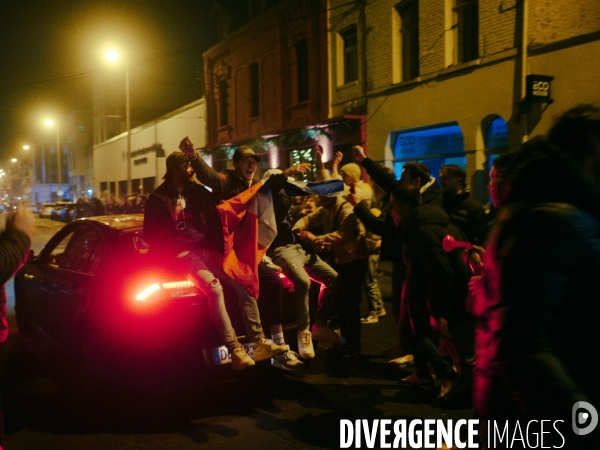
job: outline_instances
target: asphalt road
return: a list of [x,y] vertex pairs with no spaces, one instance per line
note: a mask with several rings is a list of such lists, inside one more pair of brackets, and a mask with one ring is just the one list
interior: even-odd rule
[[[6,450],[71,449],[210,449],[225,448],[248,449],[284,449],[340,448],[340,419],[452,419],[471,418],[472,412],[468,403],[457,403],[445,409],[430,406],[437,393],[400,387],[397,381],[408,373],[390,369],[379,354],[396,343],[395,321],[389,313],[376,324],[363,325],[363,356],[355,363],[345,364],[330,358],[322,346],[318,346],[316,358],[302,371],[297,373],[283,372],[270,366],[268,360],[240,373],[227,370],[208,381],[201,375],[205,371],[198,361],[181,361],[170,380],[136,389],[130,386],[120,389],[115,381],[91,380],[85,377],[62,356],[45,349],[37,349],[37,357],[31,356],[30,349],[13,327],[7,342],[0,346],[0,391],[4,400],[5,446]],[[42,221],[35,234],[51,233],[50,228],[61,226]],[[391,289],[389,277],[379,277],[383,295],[389,295]],[[34,248],[38,252],[46,239],[35,237]],[[386,301],[386,309],[392,310]]]

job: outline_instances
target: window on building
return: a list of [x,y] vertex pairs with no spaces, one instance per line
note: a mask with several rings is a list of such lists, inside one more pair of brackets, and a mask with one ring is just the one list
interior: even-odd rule
[[218,84],[219,94],[219,123],[220,127],[228,125],[228,101],[229,103],[228,94],[228,84],[226,79],[221,79]]
[[457,57],[458,63],[465,63],[479,58],[478,45],[478,39],[479,35],[478,24],[478,0],[456,0],[456,5],[454,9],[457,20]]
[[251,117],[258,117],[260,114],[260,98],[259,75],[259,68],[258,63],[252,63],[249,67],[250,89],[250,97]]
[[296,60],[297,103],[299,103],[309,99],[309,83],[308,60],[308,48],[306,40],[302,40],[295,44]]
[[401,61],[402,65],[402,79],[407,80],[419,77],[419,4],[418,0],[406,0],[396,5],[396,9],[400,18],[401,51],[402,55]]
[[395,175],[399,178],[402,172],[404,163],[408,161],[417,161],[427,165],[430,170],[431,175],[437,178],[440,167],[447,164],[455,164],[466,169],[466,157],[464,149],[464,139],[459,125],[455,122],[450,122],[415,128],[400,130],[390,133],[390,142],[394,142],[393,150]]
[[344,83],[349,83],[358,80],[358,58],[357,35],[357,29],[355,24],[341,34],[343,40],[344,62]]

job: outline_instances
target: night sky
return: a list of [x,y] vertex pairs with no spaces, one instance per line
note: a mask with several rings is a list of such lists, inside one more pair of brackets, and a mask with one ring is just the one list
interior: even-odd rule
[[215,18],[210,15],[212,0],[0,0],[0,167],[6,164],[8,158],[19,155],[23,145],[35,143],[37,138],[50,131],[43,126],[43,118],[58,114],[64,118],[73,108],[91,110],[93,77],[109,69],[104,58],[104,50],[110,45],[118,45],[130,54],[130,91],[132,124],[142,123],[200,98],[196,71],[202,67],[202,53],[215,43]]

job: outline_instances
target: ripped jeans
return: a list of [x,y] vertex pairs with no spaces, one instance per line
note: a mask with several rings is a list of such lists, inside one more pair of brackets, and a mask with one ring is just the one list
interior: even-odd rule
[[265,337],[262,328],[256,299],[249,294],[246,290],[227,275],[222,268],[211,260],[210,253],[199,250],[181,252],[176,257],[182,272],[186,273],[190,281],[203,293],[207,300],[211,320],[225,344],[231,351],[240,346],[226,308],[223,290],[223,285],[235,293],[239,305],[242,311],[242,315],[248,337],[254,340],[259,340]]

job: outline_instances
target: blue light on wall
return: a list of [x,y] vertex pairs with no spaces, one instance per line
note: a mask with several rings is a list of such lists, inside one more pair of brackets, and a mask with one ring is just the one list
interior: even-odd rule
[[462,153],[464,152],[464,139],[460,128],[458,124],[453,122],[432,126],[409,129],[396,132],[394,148],[393,152],[396,159],[404,158],[421,157],[431,155],[436,155]]
[[495,148],[503,148],[508,147],[508,128],[504,118],[498,117],[491,122],[487,130],[486,135],[486,148],[490,149]]

